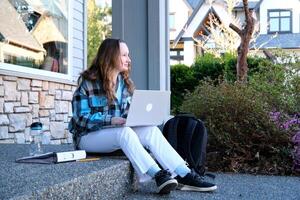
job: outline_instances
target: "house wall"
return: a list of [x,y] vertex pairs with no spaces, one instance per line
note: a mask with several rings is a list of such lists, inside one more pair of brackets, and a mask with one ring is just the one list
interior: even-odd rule
[[175,25],[176,29],[174,30],[170,30],[170,40],[174,40],[188,19],[189,15],[192,11],[188,6],[186,1],[184,0],[172,0],[172,3],[170,3],[169,8],[169,14],[172,13],[176,14],[175,15]]
[[300,31],[300,1],[298,0],[288,0],[284,1],[270,0],[263,0],[260,6],[260,33],[263,34],[267,34],[268,30],[268,14],[267,14],[269,9],[291,9],[293,10],[292,15],[293,15],[292,20],[293,33],[299,33]]
[[215,3],[211,5],[207,3],[204,3],[196,14],[188,27],[184,33],[182,37],[182,39],[184,42],[184,61],[183,63],[189,66],[194,62],[196,55],[196,45],[193,38],[194,33],[195,33],[199,26],[207,15],[209,11],[213,8],[216,13],[220,16],[222,17],[222,22],[226,24],[227,25],[229,25],[230,20],[230,16],[229,16],[224,8],[224,4],[220,3]]
[[69,64],[70,76],[68,80],[41,75],[0,69],[0,143],[28,143],[30,126],[32,122],[40,121],[43,125],[44,134],[42,143],[53,144],[72,143],[72,138],[67,129],[68,122],[72,114],[71,101],[73,93],[76,88],[76,81],[80,73],[86,66],[86,24],[83,22],[86,21],[86,1],[82,0],[71,1],[71,8],[70,12],[71,20],[69,20],[69,52],[71,56],[69,60]]
[[168,0],[121,0],[117,1],[112,1],[112,37],[124,39],[129,47],[132,63],[132,71],[131,76],[135,84],[137,89],[168,90],[170,90],[170,81],[169,56],[169,48],[168,25],[167,21],[168,15]]

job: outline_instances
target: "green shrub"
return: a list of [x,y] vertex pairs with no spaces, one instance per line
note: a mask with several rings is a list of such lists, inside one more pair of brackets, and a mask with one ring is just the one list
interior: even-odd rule
[[188,94],[180,109],[182,112],[191,112],[201,119],[205,121],[209,134],[208,157],[207,164],[210,170],[229,171],[250,172],[257,173],[290,174],[292,162],[290,152],[289,133],[279,129],[275,125],[270,119],[268,110],[272,109],[265,101],[263,94],[257,91],[252,87],[246,85],[223,83],[216,85],[210,82],[202,82],[192,93]]
[[300,62],[295,64],[285,65],[276,65],[260,66],[258,71],[252,74],[249,79],[249,85],[254,88],[258,92],[263,94],[264,101],[269,104],[272,108],[272,110],[281,111],[289,114],[294,113],[300,112],[300,100]]
[[172,111],[174,114],[178,112],[178,109],[182,102],[187,91],[193,91],[198,82],[197,81],[194,76],[193,70],[185,65],[181,64],[171,66],[171,105]]
[[217,57],[212,54],[205,54],[202,56],[198,56],[195,61],[195,62],[192,66],[193,69],[195,74],[195,78],[198,80],[202,80],[206,78],[213,79],[211,80],[216,80],[220,77],[218,76],[223,76],[223,70],[224,68],[222,59]]
[[[237,56],[233,54],[229,53],[225,53],[222,57],[219,58],[211,54],[206,54],[197,57],[195,62],[192,66],[193,70],[195,71],[195,75],[196,79],[201,80],[207,79],[216,80],[223,77],[227,81],[232,82],[236,81],[236,72]],[[272,64],[268,59],[256,56],[252,57],[248,57],[247,60],[249,70],[247,75],[250,76],[254,73],[259,71],[260,68],[268,66]]]
[[236,56],[232,54],[226,53],[222,58],[224,61],[224,79],[227,81],[233,82],[236,81],[236,68],[237,58]]

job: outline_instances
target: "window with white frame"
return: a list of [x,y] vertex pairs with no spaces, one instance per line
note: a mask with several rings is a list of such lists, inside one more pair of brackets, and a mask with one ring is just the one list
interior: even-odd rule
[[274,32],[283,33],[288,33],[292,32],[292,12],[291,10],[287,10],[280,9],[276,10],[268,10],[268,19],[269,27],[268,32],[271,33],[276,33]]
[[171,12],[170,14],[169,12],[169,28],[171,31],[175,31],[176,30],[175,21],[175,12]]
[[68,22],[69,0],[0,0],[0,18],[5,20],[0,20],[0,69],[7,69],[7,67],[18,69],[22,69],[26,68],[29,73],[36,70],[43,71],[42,75],[46,71],[62,74],[68,74]]

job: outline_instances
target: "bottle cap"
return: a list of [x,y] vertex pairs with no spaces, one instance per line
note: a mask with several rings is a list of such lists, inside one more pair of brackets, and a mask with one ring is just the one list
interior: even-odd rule
[[30,127],[32,131],[33,130],[41,130],[43,125],[41,125],[43,124],[39,122],[36,122],[32,123]]

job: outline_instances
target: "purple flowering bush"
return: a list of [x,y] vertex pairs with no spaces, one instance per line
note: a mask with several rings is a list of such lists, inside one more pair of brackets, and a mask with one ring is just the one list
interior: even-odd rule
[[272,174],[291,174],[291,167],[286,165],[286,163],[292,163],[292,158],[290,152],[291,147],[290,140],[290,133],[282,129],[278,129],[274,122],[270,120],[269,112],[266,112],[267,106],[260,93],[247,85],[235,84],[230,84],[225,82],[215,85],[212,83],[206,82],[198,86],[193,93],[187,95],[185,102],[181,107],[181,111],[191,112],[204,121],[208,130],[209,137],[207,151],[207,165],[209,170],[216,171],[245,172],[249,173]]
[[260,69],[250,77],[247,84],[232,83],[221,80],[218,84],[210,81],[202,81],[192,93],[188,93],[180,109],[181,112],[191,112],[204,121],[208,131],[209,137],[207,149],[207,165],[209,170],[216,171],[242,172],[260,174],[292,175],[300,173],[300,127],[299,116],[294,113],[300,113],[300,63],[292,67],[280,65],[266,66]]

